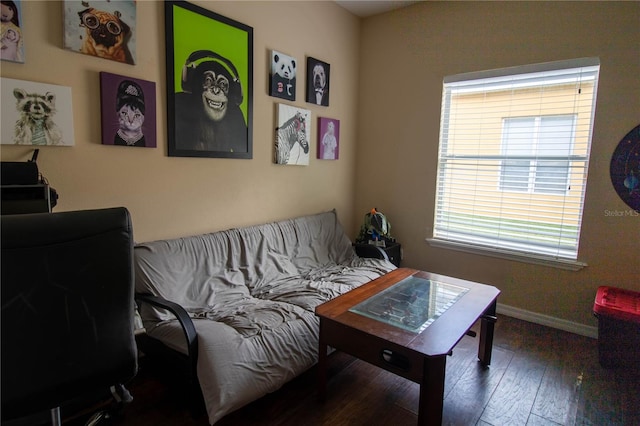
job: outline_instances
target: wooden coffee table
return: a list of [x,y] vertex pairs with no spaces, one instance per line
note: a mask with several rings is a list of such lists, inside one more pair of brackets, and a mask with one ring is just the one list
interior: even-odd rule
[[418,423],[422,425],[441,425],[442,418],[446,357],[465,334],[473,334],[469,329],[481,318],[478,354],[479,361],[485,366],[490,365],[497,298],[500,293],[495,287],[408,268],[400,268],[317,307],[315,311],[320,320],[318,375],[318,395],[325,399],[326,385],[327,351],[328,345],[400,376],[420,384]]

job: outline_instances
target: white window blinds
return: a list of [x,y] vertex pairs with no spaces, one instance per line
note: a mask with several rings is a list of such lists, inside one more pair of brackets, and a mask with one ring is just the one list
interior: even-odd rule
[[433,239],[489,251],[571,261],[577,258],[598,79],[599,63],[597,58],[580,59],[452,76],[444,80]]

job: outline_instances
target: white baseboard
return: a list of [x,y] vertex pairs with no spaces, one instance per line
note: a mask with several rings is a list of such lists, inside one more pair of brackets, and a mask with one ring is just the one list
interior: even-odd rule
[[596,338],[598,337],[598,328],[594,326],[590,326],[534,312],[498,303],[497,306],[497,313],[530,322],[558,329],[587,337]]

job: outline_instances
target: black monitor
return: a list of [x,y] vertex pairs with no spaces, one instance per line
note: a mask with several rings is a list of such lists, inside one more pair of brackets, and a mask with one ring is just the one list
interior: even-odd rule
[[51,212],[51,193],[49,185],[45,184],[37,184],[35,185],[4,185],[0,186],[1,195],[0,208],[2,215],[13,214],[42,213],[46,213]]

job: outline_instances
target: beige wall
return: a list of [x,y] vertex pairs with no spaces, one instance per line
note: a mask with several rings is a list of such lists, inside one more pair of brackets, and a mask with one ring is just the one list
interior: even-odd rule
[[[360,21],[331,2],[193,2],[254,27],[254,159],[248,160],[177,158],[166,156],[164,43],[163,8],[159,2],[138,1],[138,65],[130,66],[62,50],[62,7],[58,2],[24,2],[27,64],[1,63],[1,76],[72,86],[76,146],[67,148],[43,147],[37,163],[61,196],[57,211],[124,205],[132,212],[137,241],[186,235],[336,208],[346,229],[355,237],[364,213],[374,205],[389,216],[393,233],[404,246],[404,265],[497,285],[503,291],[500,303],[584,324],[596,325],[590,313],[597,285],[617,285],[639,290],[640,218],[607,214],[629,210],[612,188],[608,174],[610,157],[618,141],[637,123],[640,116],[640,3],[634,2],[427,2]],[[447,75],[510,66],[599,55],[602,64],[580,259],[590,265],[577,273],[430,247],[424,240],[432,233],[442,78]],[[313,128],[311,161],[309,167],[287,167],[271,164],[275,99],[267,95],[270,48],[299,58],[303,74],[307,54],[331,63],[331,107],[315,107],[300,98],[294,104],[312,110],[314,127],[318,115],[341,119],[340,161],[315,161],[317,137]],[[158,148],[151,150],[100,145],[99,78],[100,70],[157,82]],[[1,145],[2,160],[22,161],[30,157],[31,149]],[[298,81],[299,95],[305,84]]]
[[[18,64],[2,61],[1,76],[72,87],[74,128],[76,144],[72,147],[42,147],[38,161],[40,169],[61,196],[55,211],[125,206],[131,211],[136,241],[143,241],[173,237],[286,218],[336,208],[346,230],[356,227],[353,206],[356,152],[356,122],[359,25],[358,19],[332,2],[230,2],[198,1],[194,3],[250,26],[254,27],[253,160],[167,157],[164,7],[160,1],[137,1],[137,64],[133,66],[71,52],[62,48],[62,6],[60,2],[22,1],[26,47],[26,64]],[[154,149],[107,146],[101,145],[99,71],[104,71],[156,82],[158,147]],[[280,166],[273,164],[273,142],[275,125],[275,104],[281,100],[267,95],[271,48],[295,57],[299,60],[296,106],[312,110],[310,166]],[[306,55],[331,63],[331,95],[329,108],[305,103]],[[340,159],[336,161],[316,160],[318,116],[341,119]],[[2,144],[1,155],[3,161],[23,161],[31,157],[32,149]]]
[[[629,207],[618,198],[609,178],[609,164],[613,151],[622,137],[640,121],[640,2],[426,2],[364,20],[361,33],[360,80],[358,123],[359,154],[357,176],[356,214],[375,205],[389,217],[394,234],[404,247],[404,265],[495,285],[503,291],[498,302],[518,308],[586,325],[595,325],[591,310],[598,285],[611,285],[640,290],[640,217],[614,217],[612,212],[630,212]],[[432,231],[441,99],[443,77],[454,74],[551,61],[600,56],[601,66],[590,167],[579,259],[589,264],[585,269],[574,272],[431,247],[425,241]]]

